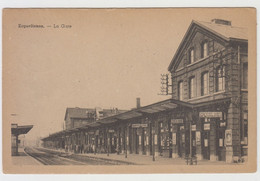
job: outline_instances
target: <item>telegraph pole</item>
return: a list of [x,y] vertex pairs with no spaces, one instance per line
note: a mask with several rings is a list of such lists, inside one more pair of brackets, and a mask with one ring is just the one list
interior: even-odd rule
[[161,74],[161,87],[159,88],[161,88],[160,92],[162,92],[157,95],[170,95],[173,94],[169,92],[169,89],[172,85],[169,84],[169,75],[167,74]]

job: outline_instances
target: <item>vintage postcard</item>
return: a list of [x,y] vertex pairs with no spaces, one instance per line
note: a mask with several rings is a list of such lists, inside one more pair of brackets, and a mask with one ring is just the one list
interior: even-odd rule
[[256,172],[256,10],[252,8],[174,8],[128,9],[3,9],[3,16],[3,132],[3,173],[28,173],[32,174],[43,173],[142,173],[243,173]]

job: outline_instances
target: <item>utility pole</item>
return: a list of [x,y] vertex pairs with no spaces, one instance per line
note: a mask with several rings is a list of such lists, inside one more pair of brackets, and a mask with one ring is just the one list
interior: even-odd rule
[[169,84],[169,75],[167,74],[161,74],[161,89],[160,91],[161,93],[157,95],[170,95],[173,93],[169,93],[169,89],[172,85]]
[[152,126],[152,149],[153,161],[155,161],[155,148],[154,145],[155,147],[154,141],[155,141],[154,137],[155,129],[153,124],[151,124]]

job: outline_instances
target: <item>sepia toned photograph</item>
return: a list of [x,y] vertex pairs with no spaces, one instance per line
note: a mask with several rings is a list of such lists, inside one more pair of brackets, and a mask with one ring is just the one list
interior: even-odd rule
[[3,136],[3,168],[5,173],[151,173],[247,173],[256,171],[256,18],[256,10],[252,8],[184,8],[128,9],[7,9],[3,9],[3,111]]

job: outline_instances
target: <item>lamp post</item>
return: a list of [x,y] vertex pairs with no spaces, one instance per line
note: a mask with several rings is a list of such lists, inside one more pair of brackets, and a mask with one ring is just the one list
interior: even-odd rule
[[193,164],[192,157],[192,125],[191,121],[189,121],[190,125],[189,124],[190,130],[190,164],[192,165]]
[[127,135],[128,125],[126,126],[125,135],[125,158],[127,158],[127,152],[128,142]]
[[153,161],[155,161],[155,148],[154,145],[155,147],[154,140],[155,142],[154,138],[155,130],[154,125],[155,124],[151,123],[152,129],[152,149]]
[[109,136],[110,138],[109,129],[107,129],[107,130],[107,156],[109,156],[109,149],[110,143],[110,139]]

